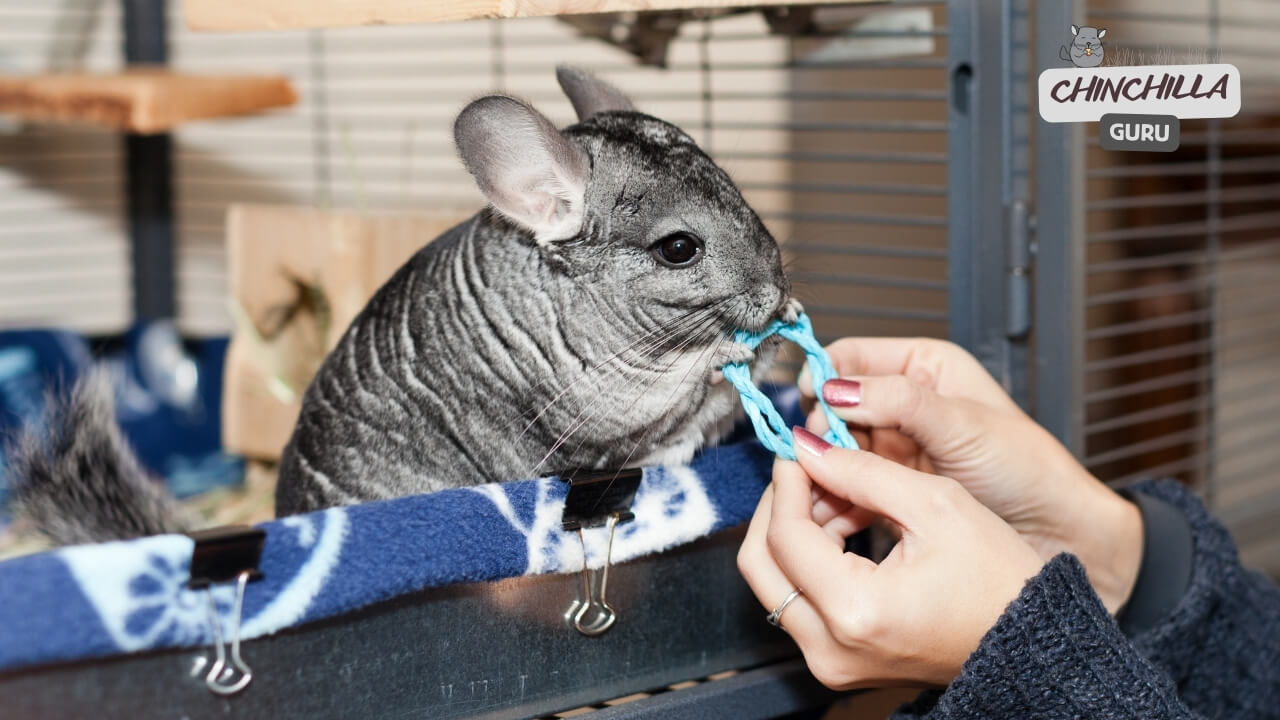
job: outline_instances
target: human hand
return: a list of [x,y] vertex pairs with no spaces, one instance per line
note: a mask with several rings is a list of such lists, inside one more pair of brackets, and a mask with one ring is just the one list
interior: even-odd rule
[[[1073,552],[1085,566],[1094,587],[1110,612],[1115,613],[1127,599],[1135,582],[1142,551],[1141,515],[1135,506],[1098,482],[1056,439],[1026,415],[971,355],[952,343],[932,339],[846,338],[827,347],[840,379],[827,382],[822,393],[837,415],[850,424],[862,448],[920,470],[954,478],[976,498],[1015,528],[1047,560],[1062,551]],[[848,501],[825,494],[816,498],[815,517],[825,522],[847,523]],[[815,433],[826,431],[826,417],[815,411],[806,424]],[[812,397],[813,390],[806,371],[800,379],[801,390]]]
[[[833,449],[821,439],[796,429],[798,463],[779,460],[774,465],[773,482],[760,501],[738,556],[739,569],[766,610],[776,608],[794,587],[803,591],[781,614],[780,623],[798,644],[813,675],[823,684],[836,689],[898,685],[945,686],[951,682],[985,635],[1026,583],[1044,564],[1036,552],[1017,532],[950,479],[913,470],[868,452]],[[844,550],[844,538],[876,519],[888,521],[900,539],[880,564]],[[811,496],[814,486],[859,508],[839,531],[820,526],[811,516]]]

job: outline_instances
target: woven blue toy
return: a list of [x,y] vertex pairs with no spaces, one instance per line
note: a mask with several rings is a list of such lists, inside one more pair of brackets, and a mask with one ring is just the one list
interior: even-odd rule
[[[836,372],[828,356],[815,337],[810,320],[805,313],[800,313],[794,323],[787,323],[777,320],[760,333],[752,333],[742,330],[736,331],[735,340],[754,349],[765,339],[775,334],[798,345],[805,353],[819,403],[825,414],[830,428],[823,438],[837,446],[856,450],[859,446],[849,432],[843,420],[839,418],[822,397],[821,390],[826,381],[836,377]],[[730,363],[722,368],[723,376],[739,391],[743,406],[761,443],[778,456],[788,460],[796,460],[792,433],[770,401],[752,382],[748,365],[744,363]]]

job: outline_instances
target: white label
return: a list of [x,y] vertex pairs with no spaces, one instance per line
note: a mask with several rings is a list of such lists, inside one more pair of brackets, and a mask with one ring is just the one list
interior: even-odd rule
[[1039,113],[1047,122],[1079,122],[1096,121],[1106,114],[1118,113],[1153,115],[1172,115],[1181,119],[1234,117],[1239,111],[1241,102],[1241,85],[1238,68],[1229,64],[1123,66],[1087,69],[1079,68],[1056,68],[1043,71],[1039,77],[1038,87]]

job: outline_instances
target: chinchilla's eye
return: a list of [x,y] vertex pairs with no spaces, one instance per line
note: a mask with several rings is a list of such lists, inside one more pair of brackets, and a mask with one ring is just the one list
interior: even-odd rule
[[702,246],[701,241],[691,234],[683,232],[677,232],[663,238],[652,246],[651,251],[659,262],[670,267],[686,267],[693,264],[702,257]]

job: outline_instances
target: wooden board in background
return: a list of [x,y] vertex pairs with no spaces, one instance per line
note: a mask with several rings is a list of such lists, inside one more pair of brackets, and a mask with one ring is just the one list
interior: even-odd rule
[[366,213],[331,211],[302,207],[238,204],[231,206],[226,224],[231,300],[238,318],[226,359],[223,398],[223,445],[226,450],[264,461],[277,460],[292,431],[301,406],[301,396],[318,367],[374,292],[415,252],[473,213],[467,210],[420,213]]
[[164,132],[188,121],[248,114],[293,105],[298,97],[287,77],[275,75],[199,75],[147,68],[135,68],[114,74],[68,73],[32,75],[0,76],[0,113],[15,114],[28,121],[87,125],[146,134]]
[[711,8],[830,4],[847,4],[850,0],[785,0],[762,3],[750,0],[421,0],[184,0],[183,11],[189,29],[204,31],[273,30],[391,24],[433,23],[478,19],[511,18],[595,13]]

